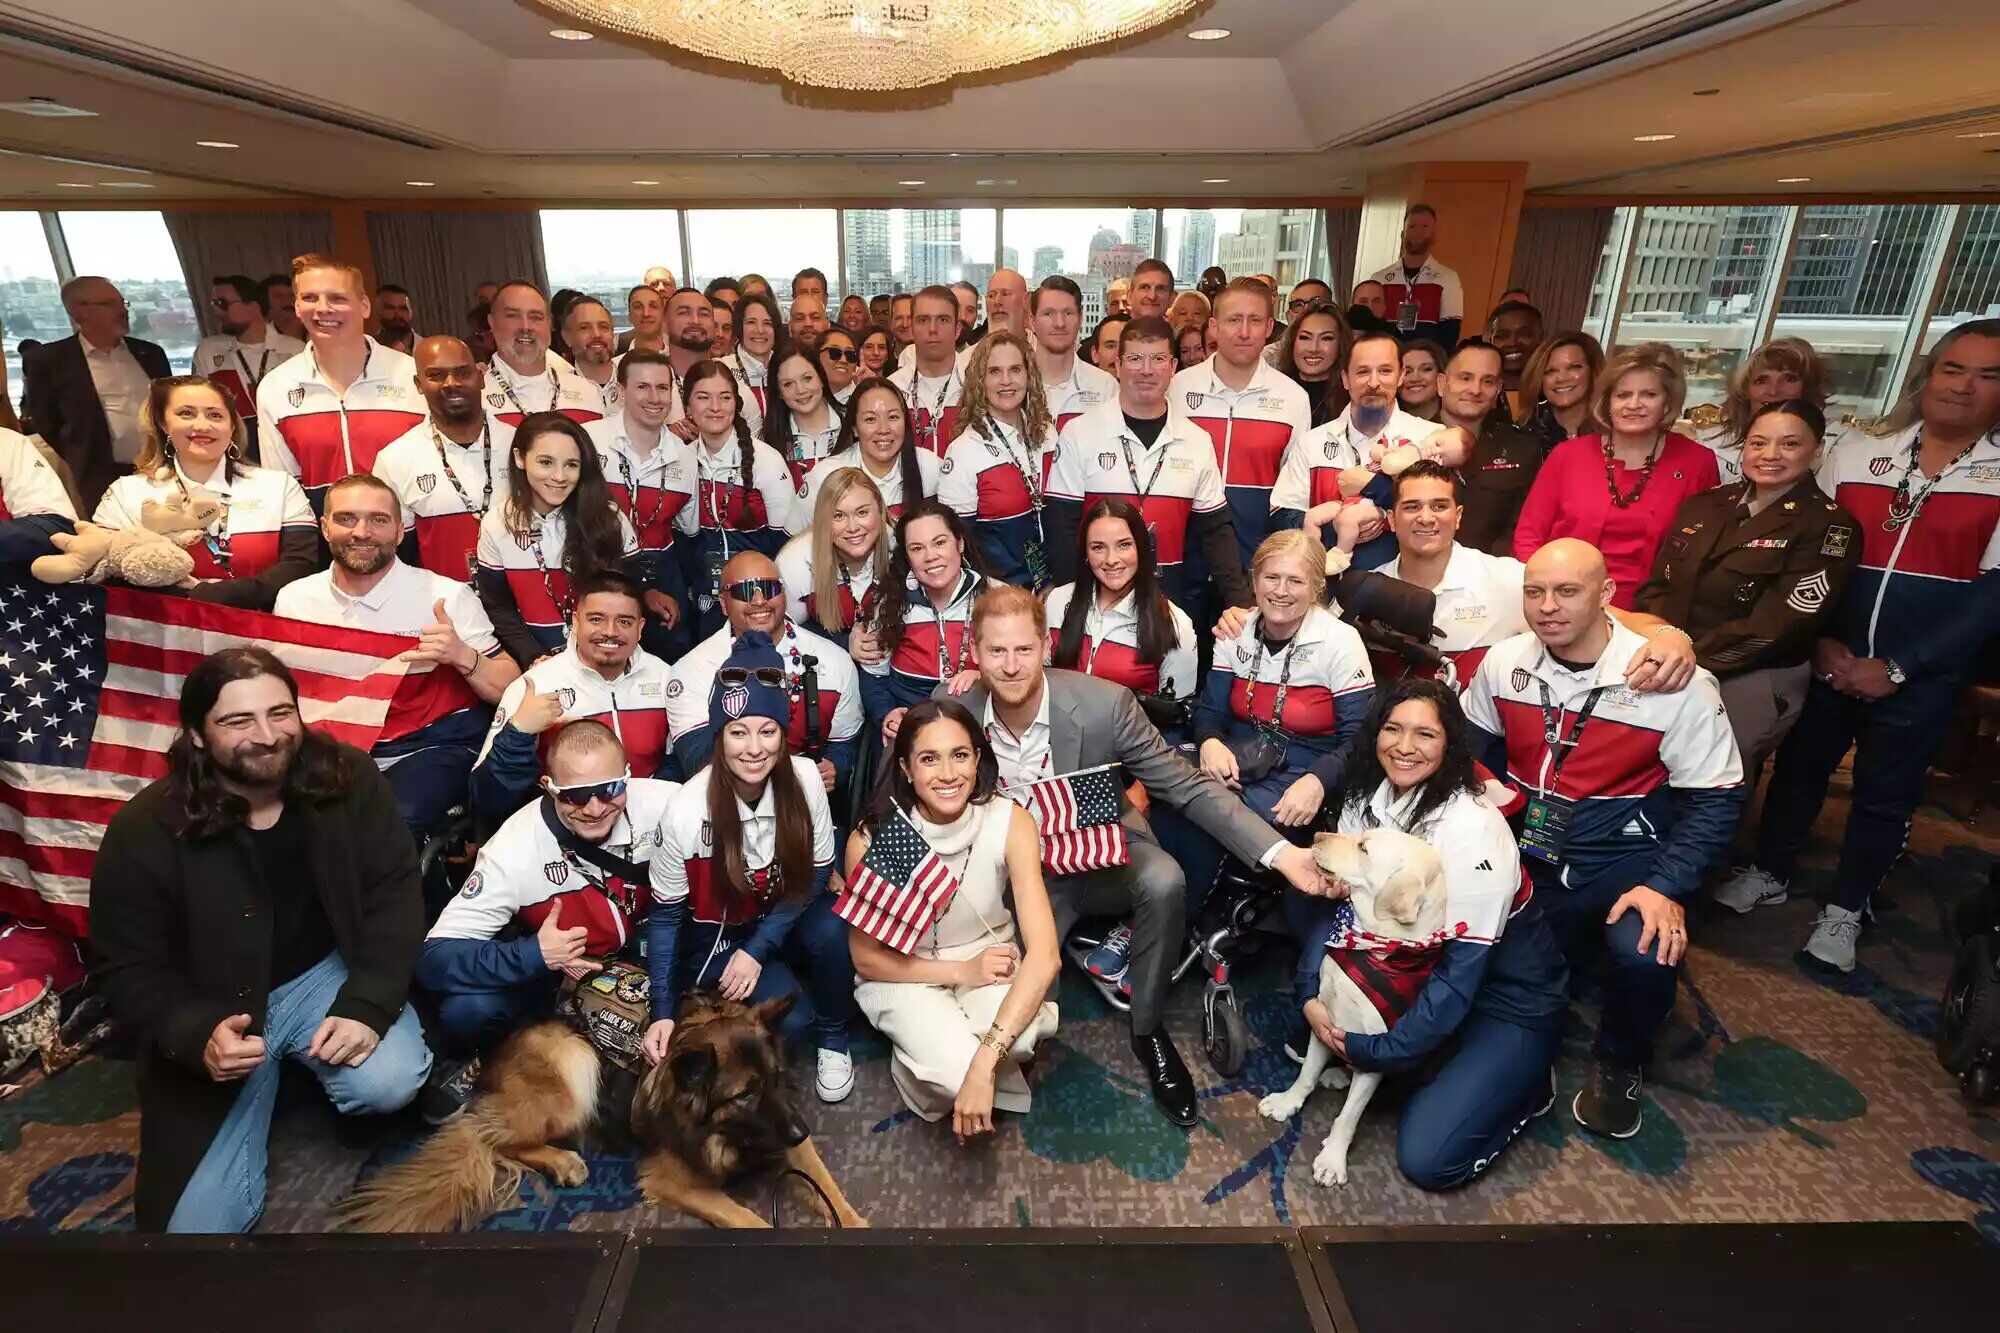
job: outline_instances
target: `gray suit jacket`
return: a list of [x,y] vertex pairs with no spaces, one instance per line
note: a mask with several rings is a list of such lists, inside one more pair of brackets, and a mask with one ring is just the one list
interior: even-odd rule
[[[1247,864],[1253,865],[1283,838],[1225,786],[1187,762],[1149,722],[1130,688],[1073,671],[1051,668],[1046,671],[1051,733],[1051,771],[1057,775],[1114,763],[1124,766],[1127,776],[1144,784],[1150,799],[1177,809]],[[959,699],[983,722],[990,697],[984,683],[976,685]],[[1121,815],[1128,828],[1151,839],[1143,816],[1126,800]],[[934,697],[947,697],[943,685]]]

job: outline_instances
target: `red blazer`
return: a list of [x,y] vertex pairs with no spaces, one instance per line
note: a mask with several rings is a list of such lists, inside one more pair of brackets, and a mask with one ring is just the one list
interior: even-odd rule
[[[1683,501],[1721,483],[1715,455],[1701,444],[1670,431],[1641,498],[1624,510],[1612,503],[1599,435],[1581,436],[1558,445],[1546,459],[1522,507],[1513,540],[1513,555],[1525,563],[1545,542],[1566,537],[1587,541],[1603,553],[1611,577],[1617,582],[1613,605],[1630,610]],[[1639,479],[1639,471],[1616,467],[1619,493],[1629,495]]]

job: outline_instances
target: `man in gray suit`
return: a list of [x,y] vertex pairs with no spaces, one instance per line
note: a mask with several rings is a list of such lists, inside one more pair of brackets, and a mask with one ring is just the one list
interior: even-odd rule
[[[1316,891],[1320,876],[1309,850],[1293,844],[1252,813],[1238,796],[1185,761],[1147,720],[1130,689],[1080,673],[1043,667],[1048,625],[1042,605],[1029,592],[1003,584],[980,596],[971,620],[980,679],[961,700],[983,724],[997,756],[1002,786],[1021,790],[1040,779],[1114,763],[1145,786],[1150,800],[1175,807],[1245,863],[1275,867],[1302,890]],[[1131,855],[1130,865],[1079,875],[1050,877],[1048,890],[1062,936],[1084,915],[1130,916],[1134,938],[1130,957],[1132,1048],[1148,1076],[1156,1103],[1173,1123],[1191,1128],[1198,1119],[1193,1079],[1164,1028],[1163,1010],[1171,973],[1185,938],[1185,879],[1180,865],[1161,849],[1143,815],[1121,798]]]

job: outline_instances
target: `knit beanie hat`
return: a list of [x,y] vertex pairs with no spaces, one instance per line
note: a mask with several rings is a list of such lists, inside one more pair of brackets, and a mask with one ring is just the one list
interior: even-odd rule
[[[718,734],[727,723],[747,717],[768,717],[784,729],[790,726],[790,699],[784,682],[782,658],[767,633],[753,630],[738,637],[727,660],[720,666],[712,686],[709,703],[709,725]],[[758,672],[775,673],[760,680]]]

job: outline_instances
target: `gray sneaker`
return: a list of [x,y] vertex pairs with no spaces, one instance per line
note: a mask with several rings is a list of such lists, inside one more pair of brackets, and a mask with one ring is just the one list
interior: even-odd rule
[[1816,920],[1813,931],[1803,949],[1807,954],[1842,972],[1851,972],[1855,966],[1858,937],[1862,923],[1862,914],[1832,905],[1826,905]]
[[1788,885],[1760,867],[1753,864],[1737,867],[1729,879],[1717,886],[1712,896],[1718,904],[1740,913],[1748,913],[1758,906],[1780,904],[1788,899]]

